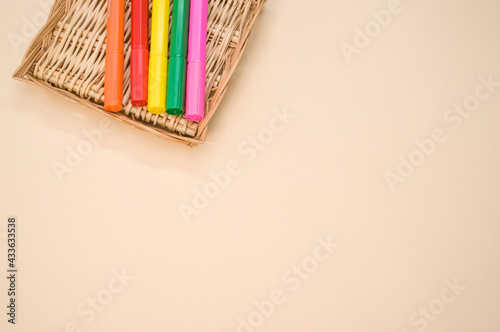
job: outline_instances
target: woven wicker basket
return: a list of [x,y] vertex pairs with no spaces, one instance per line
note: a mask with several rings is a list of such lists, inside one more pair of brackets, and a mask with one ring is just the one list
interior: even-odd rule
[[13,75],[14,78],[41,86],[69,100],[82,104],[107,116],[167,139],[193,146],[204,142],[208,123],[214,114],[226,90],[228,82],[244,51],[253,25],[266,0],[209,0],[207,43],[207,61],[205,119],[199,123],[187,121],[184,116],[156,115],[147,112],[146,108],[132,107],[130,100],[130,0],[126,0],[124,49],[125,55],[124,91],[123,101],[124,109],[116,113],[106,112],[103,107],[104,99],[104,80],[107,0],[55,0],[47,22],[31,43],[20,66]]

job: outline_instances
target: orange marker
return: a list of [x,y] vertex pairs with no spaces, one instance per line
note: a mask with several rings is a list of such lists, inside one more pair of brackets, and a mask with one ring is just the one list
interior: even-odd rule
[[124,59],[123,52],[124,26],[124,0],[108,0],[107,25],[106,44],[104,98],[105,100],[104,104],[105,109],[112,112],[119,112],[122,108]]

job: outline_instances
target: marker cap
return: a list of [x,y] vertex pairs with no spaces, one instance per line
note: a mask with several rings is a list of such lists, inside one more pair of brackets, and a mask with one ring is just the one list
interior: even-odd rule
[[149,76],[148,103],[148,111],[155,114],[160,114],[165,112],[166,108],[167,80],[168,61],[166,56],[151,56],[149,60]]
[[106,78],[104,88],[104,94],[105,98],[104,104],[105,110],[113,112],[117,112],[122,109],[123,87],[123,71],[124,63],[123,54],[119,53],[107,53],[105,60],[105,68]]
[[205,90],[206,68],[205,63],[197,62],[189,62],[187,68],[187,76],[186,99],[186,116],[187,120],[197,122],[203,120],[204,116],[205,98]]
[[149,57],[149,53],[147,49],[131,49],[131,59],[134,60],[130,62],[131,72],[131,102],[133,106],[139,107],[143,107],[147,105],[148,93],[148,77]]
[[176,56],[169,59],[169,78],[168,82],[167,107],[167,113],[175,116],[182,115],[184,112],[186,93],[185,95],[186,80],[185,82],[187,67],[187,62],[186,58],[180,56]]

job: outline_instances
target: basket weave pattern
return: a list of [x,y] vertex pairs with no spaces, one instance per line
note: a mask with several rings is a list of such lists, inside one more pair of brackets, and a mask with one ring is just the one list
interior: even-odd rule
[[146,108],[135,107],[130,104],[130,63],[131,43],[130,0],[125,0],[125,25],[124,48],[125,64],[123,101],[124,109],[116,113],[111,113],[104,110],[104,72],[105,64],[107,0],[55,0],[47,22],[37,35],[29,47],[20,66],[14,74],[14,78],[33,83],[48,89],[69,100],[77,102],[118,120],[167,139],[173,140],[193,146],[203,142],[206,135],[207,125],[215,112],[226,90],[228,82],[244,51],[253,25],[266,0],[209,0],[208,15],[205,119],[199,123],[187,121],[184,116],[173,116],[166,114],[157,115],[149,113]]

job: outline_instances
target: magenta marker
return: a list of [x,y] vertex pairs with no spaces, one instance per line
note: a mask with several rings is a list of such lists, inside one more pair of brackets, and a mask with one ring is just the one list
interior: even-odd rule
[[188,59],[186,85],[186,118],[190,121],[200,121],[204,119],[205,96],[206,64],[206,52],[207,18],[208,0],[191,0],[190,7],[189,41],[188,48]]

